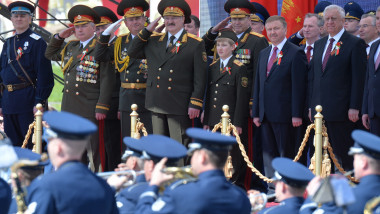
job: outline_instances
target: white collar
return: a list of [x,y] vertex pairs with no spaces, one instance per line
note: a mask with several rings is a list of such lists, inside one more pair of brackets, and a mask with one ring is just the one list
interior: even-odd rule
[[82,42],[81,40],[80,43],[81,45],[82,43],[82,48],[86,47],[86,45],[95,37],[95,33],[92,38],[91,36],[91,38],[87,40]]
[[[184,30],[184,28],[181,29],[181,30],[174,35],[176,39],[174,41],[178,40],[179,39],[181,35]],[[172,35],[169,31],[168,34],[168,41]]]
[[334,38],[335,41],[333,42],[338,42],[340,39],[345,30],[344,29],[343,27],[340,32],[334,36],[332,37],[329,35],[328,37],[328,41],[332,38]]
[[220,59],[220,67],[222,62],[223,62],[224,67],[226,67],[229,61],[232,56],[231,54],[229,57],[224,60],[222,59]]
[[272,43],[272,50],[273,52],[273,48],[276,47],[277,47],[279,51],[281,51],[283,47],[287,40],[285,37],[284,40],[276,46],[275,47]]

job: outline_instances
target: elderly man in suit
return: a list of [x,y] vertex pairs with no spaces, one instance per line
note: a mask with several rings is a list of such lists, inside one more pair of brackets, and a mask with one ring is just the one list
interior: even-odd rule
[[361,106],[364,84],[366,61],[365,42],[345,31],[343,27],[345,20],[344,9],[336,5],[331,5],[325,8],[324,15],[325,27],[329,35],[317,41],[314,45],[314,53],[309,74],[310,76],[309,99],[310,103],[309,108],[309,117],[311,117],[310,111],[317,105],[322,105],[323,109],[322,113],[324,117],[330,142],[332,145],[334,152],[344,169],[352,169],[352,160],[347,154],[349,148],[353,143],[350,134],[354,128],[355,122],[359,120],[359,111]]
[[260,52],[258,66],[255,80],[253,96],[254,103],[252,111],[254,119],[253,120],[256,126],[262,126],[264,168],[266,176],[273,176],[274,171],[271,165],[272,159],[279,156],[293,158],[295,154],[295,143],[294,136],[297,130],[297,127],[301,126],[305,103],[307,83],[307,63],[306,56],[303,50],[295,45],[287,41],[286,37],[286,30],[287,24],[284,18],[279,16],[272,16],[266,20],[266,28],[267,34],[272,45],[268,47]]
[[[377,78],[377,73],[379,69],[380,59],[380,40],[378,40],[371,45],[371,49],[369,55],[366,78],[365,81],[365,86],[363,98],[362,113],[363,113],[362,120],[364,126],[368,129],[370,129],[370,132],[379,136],[380,136],[380,94],[379,90],[380,82],[379,78]],[[380,31],[380,7],[378,7],[376,13],[376,28]]]

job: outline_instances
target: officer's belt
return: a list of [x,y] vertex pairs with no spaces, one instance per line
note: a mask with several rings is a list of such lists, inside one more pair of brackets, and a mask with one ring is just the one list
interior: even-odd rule
[[121,87],[127,89],[141,89],[146,88],[146,83],[121,83]]
[[8,92],[10,92],[21,89],[25,88],[29,86],[31,86],[31,84],[27,82],[24,83],[16,84],[14,84],[4,85]]

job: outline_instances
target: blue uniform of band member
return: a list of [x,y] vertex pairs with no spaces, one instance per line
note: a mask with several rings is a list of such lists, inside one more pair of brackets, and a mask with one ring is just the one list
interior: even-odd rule
[[36,104],[40,103],[44,105],[52,90],[54,83],[51,62],[45,58],[43,54],[47,46],[45,41],[39,35],[32,31],[29,27],[34,9],[32,5],[20,1],[16,1],[7,6],[11,14],[11,20],[16,31],[15,35],[7,39],[4,44],[0,59],[0,73],[2,85],[2,94],[1,107],[4,118],[4,126],[5,132],[15,146],[21,146],[29,126],[34,121],[33,109]]

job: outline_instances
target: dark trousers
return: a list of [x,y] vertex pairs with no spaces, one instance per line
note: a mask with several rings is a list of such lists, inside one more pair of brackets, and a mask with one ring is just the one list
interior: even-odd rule
[[[355,123],[351,122],[352,121],[337,122],[333,122],[325,121],[326,129],[327,127],[327,132],[329,137],[329,141],[333,149],[335,155],[337,159],[343,168],[343,169],[347,171],[353,169],[353,160],[352,156],[348,155],[349,148],[353,145],[354,142],[352,138],[351,139],[351,134],[355,127]],[[337,169],[334,170],[337,171]]]
[[[156,113],[152,112],[153,133],[156,134],[167,136],[181,143],[185,146],[186,146],[190,143],[190,139],[186,134],[186,129],[190,127],[191,127],[191,121],[188,116],[189,115],[178,115],[164,114]],[[178,165],[184,165],[184,161],[180,161]]]
[[85,118],[93,122],[98,127],[98,131],[95,133],[91,135],[88,143],[86,147],[86,151],[84,153],[82,157],[82,162],[87,165],[88,164],[91,171],[95,172],[99,172],[102,171],[101,164],[101,162],[99,150],[99,121],[94,118]]
[[300,130],[300,127],[294,128],[291,122],[287,123],[274,123],[267,121],[265,118],[261,125],[262,136],[263,153],[264,167],[265,175],[269,178],[274,176],[274,170],[271,163],[274,158],[279,157],[286,157],[294,160],[295,154],[295,137],[297,130]]
[[104,135],[105,159],[105,167],[104,171],[113,171],[121,161],[121,126],[120,121],[116,118],[112,119],[106,119],[104,122],[104,130],[103,137]]
[[378,136],[380,136],[380,116],[379,118],[376,114],[373,118],[370,118],[370,132]]
[[[32,111],[29,112],[17,114],[5,114],[3,115],[4,121],[4,131],[8,137],[9,137],[12,142],[14,146],[17,146],[21,147],[22,145],[30,125],[34,120],[34,115]],[[33,148],[33,144],[31,142],[33,132],[30,136],[28,143],[27,148],[31,149]]]

